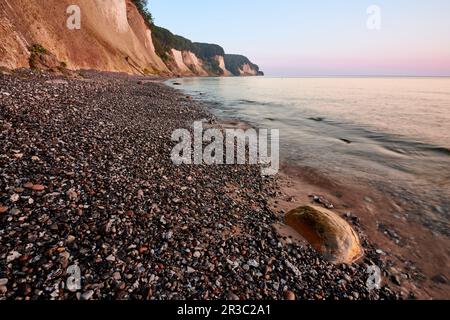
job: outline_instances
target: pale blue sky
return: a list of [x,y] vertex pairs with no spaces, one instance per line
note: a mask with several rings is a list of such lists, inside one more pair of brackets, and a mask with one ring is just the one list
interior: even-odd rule
[[[149,7],[157,24],[194,41],[216,43],[224,47],[227,53],[239,53],[247,56],[261,67],[268,75],[279,76],[320,75],[450,75],[450,0],[381,0],[377,1],[357,0],[228,0],[224,1],[202,0],[150,0]],[[368,6],[376,4],[381,8],[381,30],[377,31],[370,30],[365,26],[368,16],[366,12]]]

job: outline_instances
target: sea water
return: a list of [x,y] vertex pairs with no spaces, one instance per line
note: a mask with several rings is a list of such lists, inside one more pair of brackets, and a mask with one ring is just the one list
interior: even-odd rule
[[224,119],[239,119],[259,128],[280,129],[280,155],[283,162],[313,168],[331,178],[373,185],[391,197],[399,197],[410,204],[415,215],[431,229],[449,235],[450,187],[450,78],[355,78],[351,77],[331,78],[288,78],[249,77],[245,78],[196,78],[176,79],[181,84],[178,88],[207,104],[212,112]]

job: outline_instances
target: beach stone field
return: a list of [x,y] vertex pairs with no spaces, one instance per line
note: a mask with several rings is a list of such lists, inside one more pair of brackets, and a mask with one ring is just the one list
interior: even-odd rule
[[[352,265],[335,265],[326,261],[309,246],[283,241],[272,226],[283,219],[269,208],[269,199],[279,196],[276,178],[262,178],[259,166],[243,165],[206,166],[202,165],[174,165],[169,157],[176,142],[171,141],[171,134],[175,129],[192,127],[194,121],[218,122],[204,105],[154,79],[89,72],[74,78],[22,70],[0,76],[0,299],[110,300],[115,299],[150,300],[191,299],[352,299],[396,299],[400,297],[383,283],[381,289],[369,289],[367,268],[372,265],[385,266],[363,234],[359,234],[366,256]],[[69,286],[73,268],[79,268],[79,286]]]

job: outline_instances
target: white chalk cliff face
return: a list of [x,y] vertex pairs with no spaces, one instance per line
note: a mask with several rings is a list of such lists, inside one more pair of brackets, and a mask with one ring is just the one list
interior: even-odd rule
[[249,64],[244,64],[239,70],[241,76],[256,76],[258,74],[257,70],[253,69]]
[[200,76],[208,76],[209,74],[204,67],[203,63],[193,52],[187,51],[183,51],[182,56],[183,54],[183,60],[186,65],[192,70],[195,75]]
[[169,63],[169,67],[172,72],[176,75],[189,76],[207,76],[209,75],[203,64],[202,60],[198,58],[195,54],[189,51],[180,51],[173,48],[170,53],[173,60],[173,64]]
[[[92,69],[140,74],[150,73],[159,74],[170,74],[168,68],[155,52],[150,30],[135,6],[130,0],[1,0],[0,5],[0,65],[11,69],[29,66],[30,53],[27,49],[34,44],[39,44],[54,54],[71,69]],[[77,30],[69,30],[66,23],[69,16],[66,12],[69,5],[76,5],[80,7],[81,13],[81,28]]]
[[176,70],[173,70],[181,74],[193,74],[193,73],[185,63],[183,57],[183,53],[180,51],[175,49],[171,49],[171,54],[174,60]]
[[[123,72],[144,75],[148,74],[170,76],[176,75],[185,76],[205,76],[214,75],[212,71],[208,71],[206,64],[191,51],[181,51],[173,49],[169,52],[170,59],[165,62],[156,54],[151,30],[134,4],[131,0],[0,0],[0,67],[5,67],[11,69],[30,67],[30,48],[34,45],[39,45],[53,54],[58,62],[70,69],[93,69],[103,71]],[[72,13],[67,13],[68,8],[73,5],[79,6],[81,14],[81,28],[72,30],[67,27],[67,22],[71,17]],[[218,62],[224,76],[232,75],[227,69],[223,56],[218,55],[214,59]],[[241,75],[255,75],[258,73],[248,65],[244,65],[240,71]]]
[[218,61],[220,69],[223,71],[223,76],[230,76],[232,75],[231,72],[226,69],[224,58],[223,56],[217,56],[215,57],[216,61]]
[[130,27],[128,22],[127,11],[127,6],[126,1],[120,0],[108,0],[109,2],[107,6],[104,5],[104,1],[98,1],[93,0],[90,4],[93,10],[98,13],[101,18],[111,23],[109,27],[114,29],[115,32],[120,33],[126,33]]

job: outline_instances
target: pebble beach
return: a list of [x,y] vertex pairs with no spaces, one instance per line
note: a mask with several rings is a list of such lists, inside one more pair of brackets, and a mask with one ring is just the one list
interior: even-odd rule
[[[279,235],[273,226],[283,219],[271,209],[270,200],[281,196],[276,178],[263,178],[257,165],[214,166],[190,165],[175,166],[170,159],[170,153],[175,144],[170,135],[177,128],[191,128],[193,122],[200,120],[213,124],[220,122],[200,103],[155,79],[84,71],[82,77],[66,77],[23,70],[0,75],[0,300],[34,300],[38,299],[73,300],[99,300],[246,299],[290,300],[299,299],[399,299],[400,295],[384,284],[380,290],[369,290],[367,268],[375,263],[383,269],[385,263],[355,221],[349,220],[360,234],[366,257],[352,265],[335,265],[326,261],[308,245],[300,245]],[[67,288],[68,269],[75,265],[81,270],[81,289],[73,291]]]

